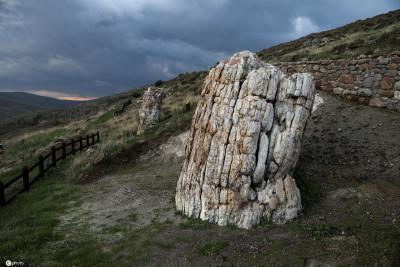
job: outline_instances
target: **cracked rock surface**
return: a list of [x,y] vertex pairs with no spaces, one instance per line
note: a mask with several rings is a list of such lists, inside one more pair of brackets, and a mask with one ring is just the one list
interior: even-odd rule
[[139,111],[139,122],[137,134],[141,134],[147,129],[152,127],[159,122],[160,118],[162,102],[163,98],[164,100],[165,95],[162,89],[149,87],[147,91],[143,94],[143,102],[141,107]]
[[260,61],[253,52],[243,51],[220,63],[210,71],[203,85],[201,96],[193,120],[185,152],[185,158],[178,181],[175,201],[177,210],[188,216],[223,225],[235,225],[242,228],[250,228],[259,223],[262,217],[276,223],[283,223],[296,217],[301,209],[300,192],[292,175],[299,155],[303,132],[313,105],[315,88],[311,74],[294,74],[288,77],[275,67]]

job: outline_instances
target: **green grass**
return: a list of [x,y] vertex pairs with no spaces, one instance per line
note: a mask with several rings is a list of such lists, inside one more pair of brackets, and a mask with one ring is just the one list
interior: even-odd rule
[[262,217],[259,224],[258,223],[257,227],[263,227],[267,228],[273,226],[273,224],[270,219],[266,217]]
[[148,225],[143,228],[133,231],[125,233],[123,241],[122,239],[112,247],[113,258],[120,258],[121,260],[116,262],[122,266],[144,266],[150,260],[151,256],[151,249],[154,248],[170,249],[174,247],[173,244],[162,242],[157,239],[157,235],[165,229],[170,223],[157,223],[155,222],[149,225]]
[[310,227],[312,228],[311,231],[312,236],[317,237],[329,237],[333,236],[337,234],[339,230],[335,227],[326,225],[327,224],[317,224]]
[[38,264],[49,253],[44,249],[49,242],[53,242],[61,240],[65,238],[62,234],[53,232],[59,222],[58,218],[69,206],[67,202],[78,199],[79,188],[65,180],[61,179],[54,173],[49,173],[46,178],[34,184],[29,192],[18,195],[16,199],[8,205],[0,209],[0,245],[1,257],[10,258],[27,263]]
[[220,241],[213,241],[200,246],[199,246],[197,250],[200,255],[205,256],[213,256],[218,254],[227,247],[228,247],[228,242]]
[[9,144],[5,152],[0,155],[2,161],[7,162],[11,162],[12,168],[8,171],[0,175],[0,179],[2,182],[6,182],[12,179],[17,175],[21,173],[22,169],[24,165],[30,166],[38,161],[38,155],[36,151],[43,150],[43,153],[49,153],[46,149],[51,143],[58,139],[66,138],[70,134],[69,131],[63,128],[59,128],[57,129],[53,129],[46,131],[41,132],[22,140],[14,142]]
[[[348,232],[355,235],[359,241],[359,246],[357,262],[360,266],[368,266],[372,262],[376,262],[385,258],[388,262],[395,263],[400,263],[400,222],[390,223],[384,223],[378,216],[377,219],[370,219],[366,216],[360,213],[347,212],[349,213],[345,220],[341,224],[341,228],[345,229]],[[360,210],[364,210],[361,207]]]
[[208,221],[204,221],[200,219],[189,218],[185,218],[187,219],[179,225],[183,229],[201,230],[205,230],[210,228],[213,226]]
[[81,229],[67,230],[70,228],[59,228],[60,218],[66,211],[74,205],[80,205],[80,200],[82,196],[80,186],[74,183],[73,177],[69,176],[68,167],[71,163],[71,158],[59,163],[57,168],[50,171],[40,180],[32,186],[30,191],[20,194],[7,206],[0,208],[0,260],[11,259],[35,266],[57,266],[61,263],[79,266],[108,266],[110,255],[103,251],[97,240],[87,232],[85,228]]
[[113,266],[112,253],[103,251],[97,240],[96,240],[91,237],[87,236],[82,232],[79,239],[72,239],[74,240],[67,239],[63,240],[58,243],[54,244],[50,247],[48,247],[48,251],[49,255],[43,258],[43,261],[39,261],[39,264],[36,266],[50,266],[48,265],[57,266]]
[[[86,154],[79,155],[60,162],[56,169],[51,170],[44,178],[33,185],[30,192],[18,195],[16,199],[6,207],[0,209],[0,256],[5,259],[12,259],[36,266],[64,264],[69,264],[79,266],[109,266],[116,262],[121,253],[125,255],[124,260],[125,264],[135,264],[139,265],[146,262],[149,258],[149,249],[156,247],[164,249],[172,249],[175,245],[151,239],[152,237],[162,229],[164,226],[155,222],[149,226],[132,233],[123,225],[116,225],[103,232],[109,235],[123,233],[127,236],[110,248],[111,252],[104,250],[95,235],[89,234],[86,228],[78,229],[74,227],[64,229],[68,234],[58,230],[60,216],[64,214],[71,205],[78,203],[82,193],[79,185],[75,184],[76,178],[88,169],[84,167]],[[191,121],[191,113],[175,112],[173,116],[161,122],[154,128],[146,132],[135,141],[158,137],[163,131],[172,131]],[[31,147],[39,147],[46,146],[56,139],[64,137],[68,132],[62,129],[58,129],[53,131],[45,132],[31,137],[24,142]],[[19,158],[25,147],[21,144],[17,144],[9,150],[9,157]],[[128,217],[132,221],[136,221],[138,216],[135,212]],[[71,165],[74,159],[79,161],[79,165]],[[151,182],[151,186],[158,183]],[[101,119],[106,121],[106,116]],[[156,175],[153,180],[158,180]],[[148,184],[148,180],[142,182]]]
[[105,112],[101,115],[95,120],[90,122],[89,127],[93,127],[106,123],[106,122],[114,117],[114,112],[118,109],[113,109]]
[[177,111],[172,113],[170,117],[166,118],[150,129],[148,129],[142,134],[134,136],[128,141],[128,144],[133,144],[143,140],[147,140],[156,138],[164,132],[171,131],[175,131],[183,128],[190,124],[193,114],[193,109],[187,112]]

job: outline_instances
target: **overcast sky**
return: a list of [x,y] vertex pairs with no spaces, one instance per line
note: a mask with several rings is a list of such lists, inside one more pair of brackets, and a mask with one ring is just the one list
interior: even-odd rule
[[369,17],[400,8],[400,2],[395,0],[206,0],[0,0],[0,91],[27,91],[59,97],[68,96],[95,97],[108,95],[150,83],[160,79],[169,79],[182,72],[206,69],[221,59],[241,50],[259,51],[272,45],[291,40],[310,33],[337,27],[355,20]]

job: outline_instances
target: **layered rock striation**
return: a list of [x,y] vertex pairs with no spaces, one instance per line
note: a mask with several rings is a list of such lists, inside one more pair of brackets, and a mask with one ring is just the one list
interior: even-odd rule
[[222,225],[232,224],[242,228],[248,228],[259,223],[263,217],[275,223],[283,223],[296,217],[301,209],[300,193],[292,176],[299,155],[303,132],[313,104],[315,89],[312,76],[308,74],[294,74],[288,77],[275,67],[260,61],[253,52],[244,51],[233,55],[230,59],[220,62],[215,68],[211,69],[203,85],[201,96],[192,123],[188,141],[185,152],[185,158],[177,185],[176,200],[176,209],[186,215]]
[[145,91],[141,108],[139,110],[139,122],[137,134],[141,134],[147,129],[152,127],[160,121],[162,101],[164,99],[165,95],[162,89],[149,87],[147,91]]

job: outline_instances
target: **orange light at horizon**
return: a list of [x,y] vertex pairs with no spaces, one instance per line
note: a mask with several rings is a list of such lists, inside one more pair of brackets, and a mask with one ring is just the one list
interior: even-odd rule
[[59,97],[57,98],[61,100],[74,101],[88,101],[96,99],[96,97],[77,97],[69,96],[67,97]]
[[72,101],[87,101],[96,99],[99,97],[90,97],[80,96],[75,94],[71,94],[54,91],[48,90],[38,90],[36,91],[28,91],[28,93],[30,93],[41,96],[49,97],[61,100]]

